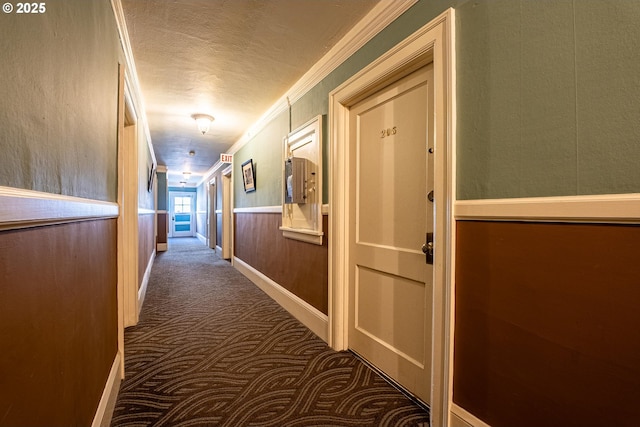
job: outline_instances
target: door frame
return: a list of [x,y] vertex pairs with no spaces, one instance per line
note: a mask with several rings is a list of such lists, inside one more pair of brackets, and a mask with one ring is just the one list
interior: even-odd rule
[[[168,195],[169,211],[168,215],[171,217],[170,222],[169,233],[169,237],[174,237],[174,231],[175,221],[173,218],[175,217],[174,204],[174,197],[179,196],[177,197],[191,196],[191,207],[190,232],[192,233],[190,237],[194,237],[196,235],[195,231],[196,215],[196,208],[197,204],[196,197],[196,192],[180,191],[169,191]],[[183,235],[178,237],[184,237]]]
[[455,13],[453,9],[449,9],[414,33],[331,92],[329,98],[330,136],[329,159],[329,202],[330,206],[329,227],[331,236],[342,237],[329,239],[329,328],[328,332],[329,344],[336,350],[348,349],[349,281],[350,251],[349,246],[349,216],[351,207],[349,203],[349,114],[351,106],[389,84],[432,62],[434,74],[435,134],[434,142],[435,206],[435,237],[432,353],[431,415],[432,425],[448,426],[450,413],[453,342],[453,286],[455,230],[453,226],[453,206],[455,199],[455,64],[454,36]]
[[217,194],[216,179],[215,177],[209,181],[208,190],[208,244],[209,248],[215,250],[216,246],[217,238],[217,225],[216,210]]
[[223,187],[222,208],[222,252],[221,257],[224,259],[229,259],[233,261],[233,180],[233,167],[231,165],[222,171],[222,183]]
[[133,101],[130,81],[123,65],[120,65],[121,98],[119,102],[118,155],[118,193],[117,197],[120,208],[120,215],[118,219],[118,246],[119,278],[120,288],[118,292],[121,296],[122,312],[119,317],[123,326],[123,330],[119,332],[119,341],[124,349],[124,327],[138,324],[139,309],[138,252],[138,186],[139,182],[138,165],[138,115]]

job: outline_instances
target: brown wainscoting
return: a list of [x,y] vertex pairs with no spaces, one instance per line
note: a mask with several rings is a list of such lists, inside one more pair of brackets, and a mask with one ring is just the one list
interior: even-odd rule
[[216,246],[217,246],[221,248],[222,246],[222,240],[223,232],[222,219],[223,213],[218,213],[220,214],[216,214],[216,224],[217,228],[216,239]]
[[457,224],[453,399],[455,403],[492,426],[637,426],[640,422],[640,271],[640,227],[630,225],[531,223],[463,221]]
[[328,314],[328,248],[327,241],[328,217],[323,215],[323,228],[325,232],[322,246],[285,238],[279,228],[281,224],[281,214],[275,213],[235,213],[235,256],[247,263],[283,287],[299,297],[323,313]]
[[154,240],[155,236],[154,225],[154,214],[143,214],[138,216],[138,250],[139,254],[138,269],[138,288],[141,287],[146,270],[153,252],[155,249]]
[[168,240],[167,241],[168,221],[168,213],[157,213],[157,244],[166,244]]
[[86,426],[91,425],[117,351],[117,284],[116,219],[108,219],[4,232],[0,232],[0,353],[0,426]]

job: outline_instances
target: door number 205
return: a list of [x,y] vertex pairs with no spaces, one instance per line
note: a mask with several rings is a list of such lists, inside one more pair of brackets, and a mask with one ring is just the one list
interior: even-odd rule
[[397,133],[397,129],[394,125],[394,127],[381,130],[381,132],[380,137],[383,138],[393,135],[394,135]]

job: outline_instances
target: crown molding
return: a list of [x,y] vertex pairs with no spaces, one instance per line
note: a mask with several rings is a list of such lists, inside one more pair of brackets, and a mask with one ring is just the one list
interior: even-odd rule
[[369,41],[416,3],[418,0],[382,0],[360,21],[318,62],[295,84],[288,91],[289,102],[294,103],[354,54]]
[[[326,54],[314,65],[244,133],[244,135],[231,146],[226,152],[232,154],[239,150],[250,141],[252,137],[262,129],[278,115],[283,112],[294,102],[298,100],[319,83],[333,71],[391,23],[415,4],[419,0],[382,0],[360,21]],[[217,168],[215,164],[210,170],[216,170]]]
[[129,87],[138,118],[138,124],[142,126],[146,137],[146,141],[154,164],[157,165],[157,160],[153,147],[148,124],[144,99],[143,97],[132,50],[121,0],[111,0],[111,4],[116,22],[120,40],[124,55],[125,61],[125,79]]

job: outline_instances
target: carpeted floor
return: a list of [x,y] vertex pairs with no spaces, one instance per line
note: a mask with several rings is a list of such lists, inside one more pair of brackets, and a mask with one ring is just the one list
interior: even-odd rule
[[196,239],[185,238],[170,240],[169,251],[158,255],[154,264],[139,324],[125,331],[125,364],[126,376],[121,385],[112,420],[111,426],[274,426],[428,426],[430,415],[396,390],[349,352],[335,352],[248,280]]

